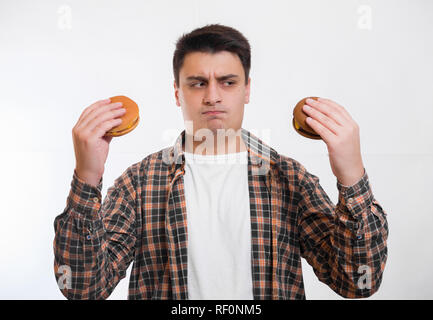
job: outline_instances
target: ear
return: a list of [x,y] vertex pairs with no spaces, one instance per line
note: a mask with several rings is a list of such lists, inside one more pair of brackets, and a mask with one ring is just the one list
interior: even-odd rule
[[251,78],[249,76],[248,80],[248,84],[246,85],[245,92],[245,99],[244,103],[247,104],[249,103],[250,91]]
[[179,90],[176,85],[176,81],[174,80],[175,97],[176,101],[176,105],[180,107],[179,96],[178,98],[179,92]]

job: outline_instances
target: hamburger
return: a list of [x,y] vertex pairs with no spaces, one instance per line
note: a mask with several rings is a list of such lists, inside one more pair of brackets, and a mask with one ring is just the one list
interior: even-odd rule
[[306,97],[299,101],[296,105],[293,111],[293,117],[292,124],[296,132],[297,132],[301,135],[307,138],[314,139],[318,139],[316,140],[322,139],[320,135],[318,135],[306,122],[306,118],[309,116],[303,111],[303,107],[306,103],[306,100],[309,98],[313,99],[317,101],[318,97]]
[[139,120],[139,112],[138,105],[134,101],[129,98],[125,96],[115,96],[110,98],[111,103],[122,102],[123,106],[126,110],[126,111],[120,119],[122,119],[121,124],[113,128],[106,132],[105,136],[121,136],[126,134],[130,132],[138,126]]

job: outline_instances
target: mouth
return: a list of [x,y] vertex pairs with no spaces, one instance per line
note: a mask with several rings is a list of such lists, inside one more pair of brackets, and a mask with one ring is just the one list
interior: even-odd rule
[[207,112],[203,113],[205,114],[215,114],[224,113],[221,111],[209,111]]
[[225,113],[226,112],[220,111],[207,111],[209,112],[204,112],[203,115],[209,115],[207,116],[213,115],[217,115]]

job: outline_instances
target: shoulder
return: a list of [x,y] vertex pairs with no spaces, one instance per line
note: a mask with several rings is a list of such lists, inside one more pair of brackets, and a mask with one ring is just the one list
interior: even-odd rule
[[140,185],[147,176],[153,172],[158,171],[162,171],[167,170],[168,167],[166,163],[163,159],[165,151],[163,151],[170,148],[166,148],[149,154],[141,160],[136,162],[132,164],[123,171],[122,175],[117,178],[116,181],[123,184],[130,184],[134,186]]
[[280,176],[286,183],[294,185],[297,187],[301,187],[307,184],[314,184],[318,182],[318,177],[313,174],[309,172],[303,164],[297,160],[286,155],[278,154],[278,160],[276,166]]
[[304,169],[304,166],[298,161],[288,156],[280,154],[278,154],[278,158],[277,165],[278,169],[282,171],[282,173],[287,174],[292,174],[299,171]]
[[158,171],[168,171],[171,163],[167,159],[167,155],[169,155],[173,148],[172,147],[168,147],[149,154],[144,158],[140,161],[133,164],[127,169],[129,171],[135,175],[141,176],[145,176],[153,172]]

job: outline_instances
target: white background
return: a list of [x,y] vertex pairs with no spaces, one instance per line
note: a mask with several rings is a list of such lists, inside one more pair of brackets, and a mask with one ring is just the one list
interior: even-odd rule
[[[246,106],[243,127],[262,138],[280,153],[298,160],[312,173],[320,177],[320,184],[336,204],[338,193],[324,142],[306,139],[295,133],[290,124],[293,107],[302,97],[315,95],[329,98],[344,106],[360,127],[362,156],[374,194],[387,213],[389,223],[388,258],[381,289],[369,299],[433,299],[432,191],[433,169],[433,1],[426,0],[262,1],[205,0],[161,1],[10,1],[0,0],[0,101],[2,134],[0,139],[1,165],[0,299],[64,299],[54,278],[53,261],[54,218],[64,210],[75,163],[71,131],[83,110],[95,101],[116,95],[127,95],[139,104],[142,123],[131,133],[112,141],[104,175],[103,196],[114,181],[127,167],[148,155],[172,144],[184,125],[181,110],[175,105],[172,64],[175,42],[182,34],[209,23],[220,23],[239,29],[249,40],[252,48],[251,99]],[[343,299],[317,279],[310,266],[303,260],[306,299]],[[127,276],[120,283],[109,299],[126,299],[130,271],[129,267]]]

